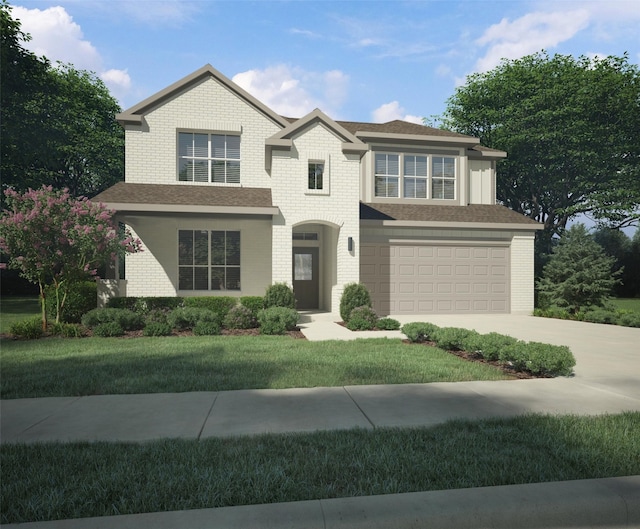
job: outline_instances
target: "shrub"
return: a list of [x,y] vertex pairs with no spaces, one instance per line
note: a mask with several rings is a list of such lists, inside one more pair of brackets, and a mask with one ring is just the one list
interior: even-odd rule
[[237,298],[229,296],[206,296],[202,297],[189,297],[184,299],[184,306],[197,308],[206,309],[219,315],[221,320],[223,320],[229,311],[237,304],[238,300]]
[[108,321],[110,322],[101,323],[94,327],[93,332],[95,336],[104,337],[115,337],[124,335],[124,330],[122,326],[116,321]]
[[85,334],[84,328],[80,325],[75,323],[54,323],[50,328],[51,333],[57,336],[61,336],[67,338],[79,338],[84,336]]
[[251,309],[243,305],[235,305],[227,314],[223,322],[223,326],[228,329],[247,329],[256,327],[257,323],[256,319]]
[[258,314],[258,321],[260,325],[260,330],[262,334],[272,335],[283,334],[287,331],[294,330],[299,318],[299,314],[293,309],[285,307],[271,307],[261,310]]
[[170,336],[172,333],[172,327],[167,322],[149,321],[143,330],[143,334],[146,336]]
[[434,333],[440,328],[434,324],[423,322],[412,322],[402,326],[401,331],[412,342],[419,343],[433,339]]
[[614,311],[598,308],[588,310],[583,313],[583,317],[584,321],[595,323],[606,324],[616,324],[618,319],[618,315]]
[[113,308],[123,308],[131,310],[138,313],[145,314],[155,309],[169,311],[184,305],[184,298],[180,297],[117,297],[109,300],[108,307]]
[[433,335],[433,339],[438,347],[448,350],[463,350],[465,347],[465,343],[471,339],[476,340],[479,335],[480,334],[475,331],[462,328],[449,327],[445,328],[439,328]]
[[[519,341],[512,337],[493,332],[490,333],[481,335],[478,337],[472,337],[468,344],[469,348],[464,348],[470,352],[477,352],[481,354],[483,358],[492,361],[499,360],[501,352],[515,345]],[[470,346],[475,345],[475,347]]]
[[193,328],[193,333],[200,336],[209,335],[220,335],[221,327],[218,321],[209,321],[199,320]]
[[572,317],[570,313],[567,309],[554,306],[546,308],[538,308],[534,310],[534,316],[551,318],[560,319],[566,320]]
[[369,292],[366,287],[366,286],[360,283],[350,283],[345,286],[342,294],[340,304],[340,316],[345,323],[349,322],[350,315],[355,308],[364,306],[371,307],[371,301]]
[[94,328],[101,324],[115,322],[124,330],[136,330],[140,329],[144,326],[144,322],[142,316],[128,309],[106,308],[92,309],[82,317],[82,323],[85,327]]
[[285,283],[275,283],[267,288],[264,298],[264,308],[267,309],[271,307],[284,307],[292,309],[295,309],[295,298],[293,290]]
[[351,312],[347,324],[347,328],[351,330],[371,330],[375,327],[378,320],[377,314],[375,312],[371,307],[367,306],[355,307]]
[[525,341],[516,340],[516,342],[501,350],[499,354],[499,361],[509,365],[519,372],[526,368],[527,356],[526,350],[527,344]]
[[[80,323],[83,315],[93,309],[97,308],[97,285],[95,281],[77,281],[69,284],[64,304],[61,308],[60,322],[71,323]],[[52,285],[45,289],[46,307],[49,319],[55,319],[56,313],[55,287]],[[61,290],[60,296],[64,295]]]
[[623,326],[632,327],[640,327],[640,313],[634,312],[620,312],[618,318],[618,324]]
[[197,323],[203,321],[214,322],[220,325],[220,319],[219,315],[207,309],[194,307],[185,307],[181,308],[177,308],[168,315],[167,321],[172,328],[179,330],[190,330],[194,329]]
[[147,313],[144,317],[145,325],[149,325],[151,323],[161,323],[166,324],[168,321],[168,317],[170,313],[169,309],[161,308],[154,308]]
[[257,313],[264,308],[264,298],[261,296],[244,296],[240,298],[240,304],[245,307],[249,308],[252,312],[254,318],[257,318]]
[[39,316],[12,323],[9,329],[10,334],[17,337],[28,339],[36,339],[41,337],[42,333],[42,318]]
[[376,327],[381,330],[396,330],[400,329],[400,322],[397,320],[388,317],[386,318],[381,318],[376,322]]
[[524,363],[526,368],[535,374],[564,375],[569,375],[575,365],[575,359],[568,347],[547,344],[536,342],[528,342],[524,348]]

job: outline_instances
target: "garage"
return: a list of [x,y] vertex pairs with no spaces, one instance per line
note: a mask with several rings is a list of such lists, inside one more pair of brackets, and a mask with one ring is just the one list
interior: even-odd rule
[[450,244],[440,243],[408,244],[362,243],[360,255],[360,279],[368,288],[371,294],[373,307],[379,315],[398,314],[495,313],[508,313],[510,309],[510,249],[508,244]]

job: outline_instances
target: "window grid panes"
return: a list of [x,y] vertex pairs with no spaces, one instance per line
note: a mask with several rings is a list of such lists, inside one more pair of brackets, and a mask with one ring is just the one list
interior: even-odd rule
[[240,290],[240,231],[179,230],[178,239],[178,262],[179,266],[178,279],[178,290]]
[[432,198],[437,199],[455,199],[455,159],[451,157],[433,157],[432,162]]
[[240,183],[240,136],[230,135],[178,132],[178,181],[225,183]]
[[404,198],[427,198],[427,171],[428,169],[427,156],[404,155]]
[[322,190],[323,188],[324,162],[308,162],[308,189],[313,190]]
[[379,197],[399,197],[399,155],[395,154],[388,154],[376,153],[375,158],[375,195]]

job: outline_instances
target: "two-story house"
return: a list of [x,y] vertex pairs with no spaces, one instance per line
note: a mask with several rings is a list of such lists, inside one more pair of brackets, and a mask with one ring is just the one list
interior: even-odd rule
[[481,147],[477,138],[400,121],[379,124],[335,121],[317,109],[298,120],[279,115],[208,65],[116,116],[126,131],[126,178],[95,198],[117,211],[119,221],[126,223],[143,242],[144,252],[126,257],[126,280],[104,281],[102,295],[152,296],[263,295],[268,284],[285,282],[293,286],[299,308],[337,312],[344,284],[360,281],[367,285],[378,314],[471,313],[529,313],[533,308],[533,242],[537,223],[496,203],[496,162],[507,153]]

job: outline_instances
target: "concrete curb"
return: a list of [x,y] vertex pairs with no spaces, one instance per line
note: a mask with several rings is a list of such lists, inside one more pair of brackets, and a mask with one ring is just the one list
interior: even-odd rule
[[569,528],[605,527],[609,528],[640,527],[640,476],[557,482],[360,497],[171,512],[4,525],[4,529],[134,529],[143,528],[166,529],[179,527],[183,529],[225,528],[354,529],[454,528],[458,529]]

